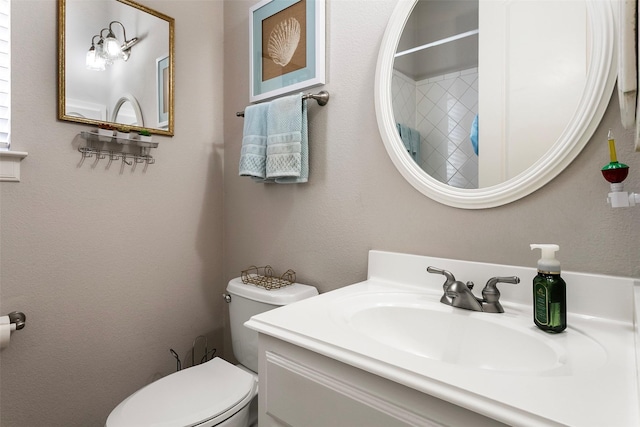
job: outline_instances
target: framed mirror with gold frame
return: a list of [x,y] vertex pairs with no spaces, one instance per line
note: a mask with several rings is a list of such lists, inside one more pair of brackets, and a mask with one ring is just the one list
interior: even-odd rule
[[[58,0],[58,116],[59,120],[96,125],[107,124],[132,130],[146,130],[151,133],[174,136],[174,19],[160,12],[130,0],[102,0],[88,2],[84,0]],[[123,96],[131,103],[132,110],[140,113],[132,115],[114,114]],[[114,50],[110,47],[113,42]]]

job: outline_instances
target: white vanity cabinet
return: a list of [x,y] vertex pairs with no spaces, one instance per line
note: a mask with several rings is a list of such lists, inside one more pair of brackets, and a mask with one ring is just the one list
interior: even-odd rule
[[288,343],[264,334],[260,334],[259,379],[259,427],[291,426],[296,427],[361,427],[432,426],[502,426],[506,425],[389,380],[319,354]]

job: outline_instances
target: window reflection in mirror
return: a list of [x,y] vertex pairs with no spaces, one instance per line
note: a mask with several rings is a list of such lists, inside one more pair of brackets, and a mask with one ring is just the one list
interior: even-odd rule
[[[173,45],[174,19],[130,0],[59,0],[59,116],[61,120],[95,124],[107,122],[139,129],[146,129],[155,134],[173,135]],[[121,45],[127,40],[138,39],[131,48],[127,59],[117,59],[99,71],[87,68],[87,54],[93,46],[98,50],[99,40],[109,35],[110,28]],[[127,115],[123,109],[118,115],[119,100],[124,97],[135,99],[141,113],[136,116],[133,106]],[[158,61],[162,61],[167,67],[158,70]],[[159,92],[158,87],[166,88]],[[114,20],[122,24],[113,24]]]

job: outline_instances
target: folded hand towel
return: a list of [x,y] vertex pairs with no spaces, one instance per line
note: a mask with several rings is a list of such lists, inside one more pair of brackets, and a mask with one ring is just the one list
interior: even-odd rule
[[479,152],[478,139],[478,115],[476,115],[472,123],[472,125],[470,133],[470,138],[474,152],[477,156]]
[[239,176],[250,176],[258,180],[263,180],[266,176],[266,159],[267,137],[267,113],[269,106],[267,103],[263,103],[249,106],[245,109],[244,118],[243,138],[239,166]]
[[420,132],[415,129],[410,129],[411,133],[411,153],[413,158],[416,162],[420,163],[420,159],[421,137]]
[[411,153],[411,141],[409,137],[410,133],[409,128],[405,125],[397,122],[397,126],[398,132],[404,145],[406,150],[410,153]]
[[419,131],[402,124],[397,123],[397,127],[402,141],[406,149],[413,159],[418,162],[420,158],[420,154],[421,138]]
[[267,143],[266,176],[267,180],[274,180],[278,183],[303,183],[308,181],[308,144],[307,111],[306,100],[302,100],[302,94],[297,94],[280,98],[270,102],[267,117]]

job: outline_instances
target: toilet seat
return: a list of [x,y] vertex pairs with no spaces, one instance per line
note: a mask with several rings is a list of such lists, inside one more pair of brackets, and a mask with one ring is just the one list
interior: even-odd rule
[[140,427],[144,426],[165,427],[201,427],[214,426],[235,414],[250,402],[257,392],[257,382],[255,376],[217,357],[208,362],[176,372],[150,384],[131,395],[117,406],[108,417],[105,427]]

